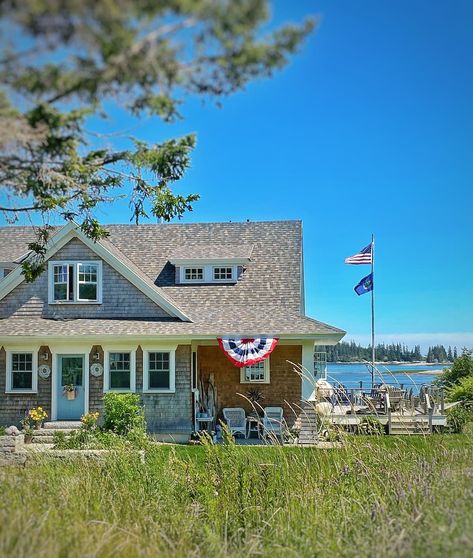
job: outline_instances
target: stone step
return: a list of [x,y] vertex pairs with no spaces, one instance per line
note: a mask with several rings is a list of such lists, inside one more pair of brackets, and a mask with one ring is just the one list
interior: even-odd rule
[[50,445],[53,444],[53,440],[52,436],[36,435],[34,435],[32,441],[33,444],[46,444]]
[[78,430],[79,429],[73,428],[75,429],[67,429],[65,428],[61,429],[57,428],[58,429],[45,429],[35,430],[32,437],[45,436],[52,438],[56,432],[60,432],[65,434],[69,434]]
[[44,430],[79,429],[82,424],[80,421],[54,421],[52,422],[46,422],[42,425]]

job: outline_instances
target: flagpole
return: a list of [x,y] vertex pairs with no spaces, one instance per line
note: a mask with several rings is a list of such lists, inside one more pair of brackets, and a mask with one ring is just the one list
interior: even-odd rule
[[373,287],[371,291],[372,296],[371,307],[371,332],[372,354],[372,364],[371,373],[372,387],[374,382],[375,362],[375,314],[374,291],[375,280],[374,277],[374,265],[375,251],[374,234],[372,234],[371,247],[371,268]]

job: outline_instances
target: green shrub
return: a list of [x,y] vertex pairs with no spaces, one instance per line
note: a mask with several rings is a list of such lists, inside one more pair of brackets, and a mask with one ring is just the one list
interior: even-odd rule
[[455,359],[450,368],[445,369],[436,382],[438,384],[448,386],[458,383],[462,378],[469,377],[473,377],[473,358],[472,351],[464,349],[462,355]]
[[104,399],[104,429],[122,435],[127,435],[132,431],[145,432],[145,425],[143,409],[140,403],[140,398],[138,394],[126,393],[127,394],[110,392],[105,394]]
[[0,436],[5,434],[5,428],[4,426],[0,426]]
[[358,433],[368,435],[384,435],[385,431],[384,427],[379,420],[373,417],[366,416],[362,418],[358,427]]
[[473,376],[461,378],[457,384],[447,389],[447,399],[450,401],[456,401],[473,402]]
[[473,422],[473,407],[469,405],[461,405],[461,404],[447,410],[447,424],[451,432],[456,433],[461,433],[464,429],[467,424]]

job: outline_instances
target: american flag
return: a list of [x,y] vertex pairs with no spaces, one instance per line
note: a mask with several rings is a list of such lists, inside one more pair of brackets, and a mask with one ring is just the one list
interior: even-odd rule
[[352,256],[345,259],[345,263],[348,264],[360,265],[361,264],[372,264],[372,243],[364,248],[358,253]]

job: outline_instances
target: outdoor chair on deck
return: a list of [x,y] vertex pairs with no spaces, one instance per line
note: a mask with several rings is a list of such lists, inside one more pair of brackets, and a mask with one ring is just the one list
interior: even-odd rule
[[246,414],[244,408],[223,408],[223,415],[231,434],[241,433],[246,439],[247,435],[247,431]]
[[264,407],[263,424],[263,437],[270,436],[279,437],[282,442],[284,431],[285,431],[283,415],[283,409],[280,407]]

